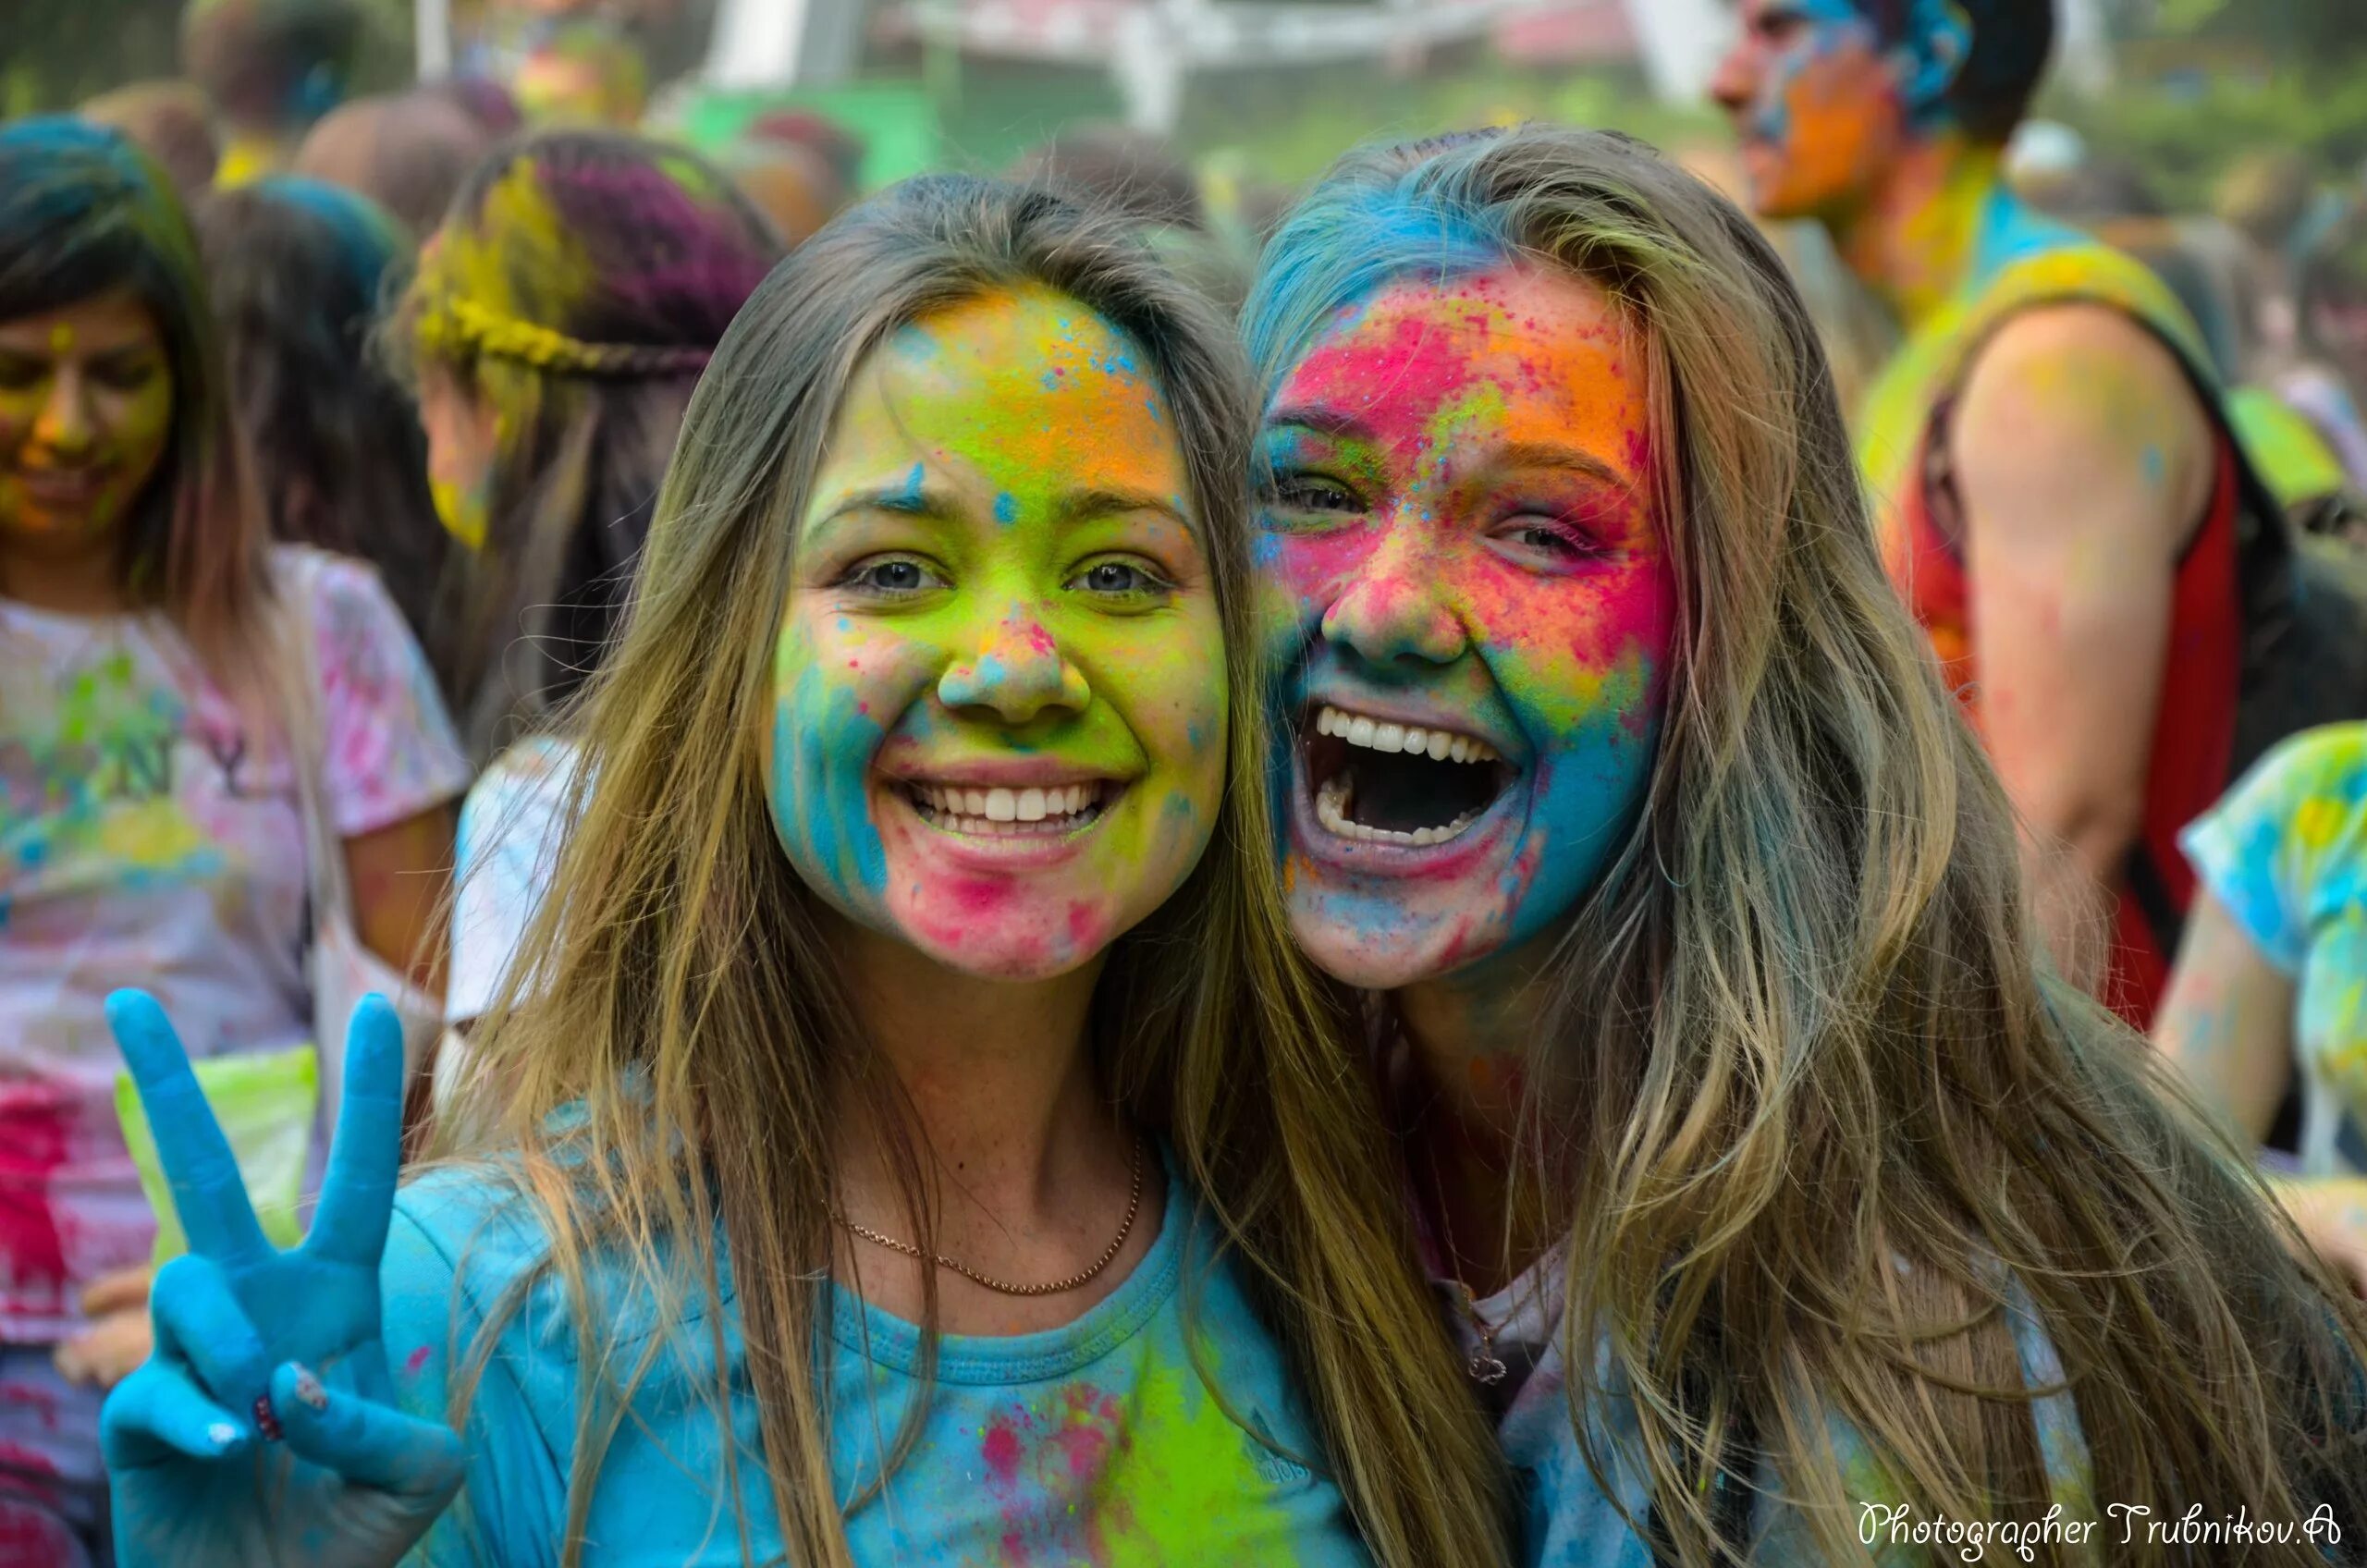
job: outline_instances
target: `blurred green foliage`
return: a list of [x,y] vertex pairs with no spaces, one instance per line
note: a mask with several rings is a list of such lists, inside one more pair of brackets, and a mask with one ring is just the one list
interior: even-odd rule
[[1723,120],[1707,105],[1672,105],[1657,102],[1634,73],[1601,68],[1531,70],[1477,55],[1446,59],[1420,77],[1395,77],[1375,71],[1369,64],[1309,70],[1247,72],[1194,83],[1180,134],[1184,145],[1199,156],[1217,158],[1266,183],[1294,186],[1313,178],[1346,149],[1368,141],[1425,136],[1486,125],[1538,120],[1624,130],[1672,150],[1723,141]]
[[2207,209],[2214,181],[2235,160],[2265,148],[2300,151],[2323,180],[2356,186],[2367,167],[2367,69],[2326,73],[2318,80],[2281,67],[2263,77],[2219,75],[2165,84],[2125,84],[2109,95],[2092,100],[2050,99],[2044,111],[2079,129],[2094,153],[2124,161],[2142,172],[2151,189],[2173,211]]

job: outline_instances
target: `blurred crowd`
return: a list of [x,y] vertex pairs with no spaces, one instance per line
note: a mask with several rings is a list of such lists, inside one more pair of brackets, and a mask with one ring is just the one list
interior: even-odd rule
[[[120,1129],[116,1063],[91,1047],[107,990],[166,983],[193,1055],[272,1059],[316,1039],[328,1003],[376,987],[400,998],[421,1071],[420,1116],[523,942],[578,766],[566,715],[622,625],[677,429],[725,327],[777,261],[867,193],[862,140],[807,109],[757,114],[722,149],[696,153],[642,125],[653,96],[638,12],[565,0],[464,15],[457,75],[387,95],[347,95],[356,12],[339,0],[191,0],[182,79],[124,85],[64,116],[0,129],[0,1468],[80,1485],[81,1528],[100,1503],[94,1397],[146,1355],[155,1181]],[[1689,161],[1759,214],[1820,320],[1843,398],[1870,432],[1897,406],[1893,480],[1914,493],[1895,537],[1940,540],[1912,594],[1945,664],[1995,686],[2074,687],[2128,635],[2163,639],[2165,660],[2132,655],[2163,717],[2127,739],[2128,801],[2047,815],[2115,741],[2062,712],[1975,716],[2036,836],[2031,878],[2057,958],[2187,1067],[2199,1093],[2288,1181],[2295,1218],[2325,1257],[2367,1286],[2367,740],[2338,700],[2312,686],[2274,717],[2229,686],[2266,621],[2194,617],[2214,528],[2228,535],[2229,602],[2263,603],[2245,543],[2273,520],[2319,594],[2287,614],[2315,668],[2343,673],[2367,662],[2355,553],[2367,536],[2367,183],[2321,180],[2300,150],[2263,147],[2234,161],[2208,211],[2174,211],[2066,126],[2026,120],[2005,141],[1997,171],[2024,224],[2067,226],[2143,267],[2108,280],[2201,401],[2194,466],[2162,458],[2182,533],[2164,557],[2160,626],[2101,619],[2091,640],[2004,644],[2011,621],[1970,616],[1964,522],[2013,486],[1975,376],[1949,384],[1954,444],[1899,368],[1944,350],[1905,271],[1874,277],[1813,192],[1787,209],[1756,157],[1748,53],[1720,80],[1743,150]],[[1082,124],[1051,137],[1006,171],[1123,214],[1184,278],[1233,312],[1292,193],[1208,181],[1174,145],[1114,125]],[[119,516],[128,545],[94,557],[44,545],[31,516]],[[248,744],[257,706],[300,715],[285,754]],[[176,777],[176,735],[215,735],[208,778]],[[284,1174],[290,1205],[317,1175],[317,1139]],[[227,808],[276,789],[286,810],[266,821]],[[303,1096],[333,1099],[326,1064],[305,1064]],[[2088,571],[2033,548],[2030,574]],[[1957,318],[1950,355],[1987,331]]]

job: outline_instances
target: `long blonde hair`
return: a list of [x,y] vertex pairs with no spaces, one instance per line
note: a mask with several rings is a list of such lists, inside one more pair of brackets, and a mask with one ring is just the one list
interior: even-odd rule
[[[1739,212],[1644,146],[1615,135],[1530,129],[1357,153],[1336,167],[1276,235],[1245,320],[1266,386],[1275,386],[1335,312],[1396,276],[1451,276],[1521,256],[1562,266],[1604,288],[1649,342],[1662,506],[1683,606],[1668,713],[1647,803],[1616,861],[1570,924],[1556,957],[1557,1000],[1525,1062],[1531,1093],[1514,1212],[1539,1193],[1566,1219],[1572,1415],[1615,1387],[1633,1399],[1640,1438],[1617,1462],[1647,1476],[1661,1550],[1693,1566],[1739,1550],[1715,1481],[1747,1492],[1764,1462],[1805,1511],[1826,1561],[1863,1560],[1858,1520],[1826,1423],[1838,1415],[1863,1434],[1897,1500],[1926,1518],[2042,1519],[2053,1499],[2009,1316],[2018,1289],[2062,1360],[2103,1501],[2300,1522],[2324,1501],[2367,1529],[2359,1310],[2323,1272],[2297,1262],[2259,1180],[2164,1081],[2145,1043],[2042,969],[2025,921],[2010,807],[1883,571],[1825,360],[1782,265]],[[2318,1562],[2300,1539],[2246,1561]],[[2116,1544],[2115,1562],[2164,1561],[2167,1547]],[[1578,1424],[1599,1478],[1612,1469],[1593,1426]]]
[[[1127,237],[1050,196],[965,178],[912,181],[839,219],[773,274],[729,332],[693,399],[650,533],[636,607],[583,714],[588,787],[537,926],[521,948],[541,956],[485,1019],[475,1070],[509,1098],[484,1146],[515,1151],[505,1167],[553,1241],[550,1266],[570,1294],[586,1367],[603,1366],[590,1278],[624,1263],[678,1324],[688,1306],[718,1299],[721,1225],[775,1501],[791,1561],[809,1568],[849,1563],[811,1347],[828,1305],[835,1184],[819,1109],[845,1084],[869,1095],[882,1126],[904,1127],[900,1096],[850,1011],[814,893],[794,876],[768,815],[764,741],[773,711],[773,648],[808,492],[849,378],[876,344],[913,319],[998,288],[1040,283],[1094,311],[1139,348],[1161,389],[1188,466],[1229,648],[1251,647],[1245,482],[1249,420],[1245,373],[1222,325]],[[1322,993],[1294,958],[1282,920],[1262,788],[1263,729],[1256,670],[1231,660],[1228,788],[1211,848],[1176,897],[1112,949],[1095,1004],[1095,1046],[1106,1085],[1129,1115],[1162,1132],[1234,1241],[1260,1305],[1313,1399],[1331,1468],[1379,1560],[1404,1566],[1500,1561],[1503,1547],[1494,1444],[1461,1387],[1403,1233],[1380,1132],[1355,1109],[1356,1073]],[[576,1562],[598,1464],[648,1356],[580,1410],[563,1562]],[[928,1251],[931,1224],[909,1131],[894,1153],[910,1218]]]

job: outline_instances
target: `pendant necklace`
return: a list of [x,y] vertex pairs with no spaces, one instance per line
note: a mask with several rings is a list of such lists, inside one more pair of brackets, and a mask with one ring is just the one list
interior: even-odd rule
[[[1509,1375],[1509,1366],[1494,1353],[1494,1340],[1502,1325],[1492,1324],[1479,1312],[1474,1291],[1459,1278],[1451,1277],[1444,1280],[1460,1314],[1477,1336],[1477,1344],[1466,1363],[1467,1375],[1479,1383],[1491,1388]],[[1422,1156],[1432,1191],[1439,1234],[1447,1268],[1456,1268],[1451,1225],[1433,1150],[1426,1139]]]

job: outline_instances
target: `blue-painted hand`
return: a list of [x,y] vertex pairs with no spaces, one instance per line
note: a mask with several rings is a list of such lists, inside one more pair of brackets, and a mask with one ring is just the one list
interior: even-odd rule
[[232,1155],[162,1007],[143,992],[120,991],[108,999],[107,1015],[148,1114],[160,1160],[192,1251],[159,1270],[151,1296],[155,1351],[104,1403],[101,1441],[112,1486],[117,1554],[123,1568],[240,1568],[254,1564],[371,1567],[394,1563],[431,1525],[460,1488],[463,1452],[450,1429],[398,1410],[381,1333],[380,1267],[397,1188],[403,1084],[402,1035],[394,1011],[379,997],[365,998],[350,1023],[344,1100],[311,1234],[294,1251],[276,1251],[260,1231]]

